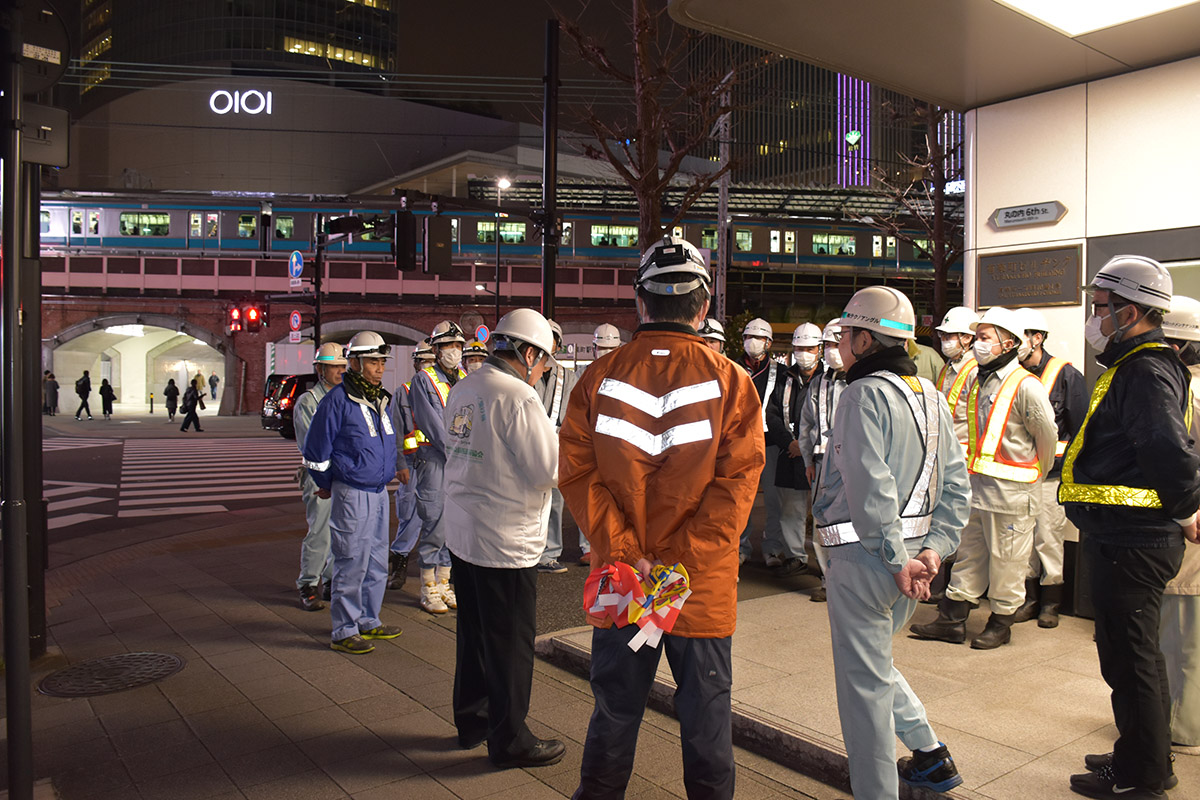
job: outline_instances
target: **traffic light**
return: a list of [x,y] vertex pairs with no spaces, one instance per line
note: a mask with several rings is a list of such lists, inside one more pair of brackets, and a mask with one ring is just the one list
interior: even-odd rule
[[394,233],[392,247],[395,267],[398,271],[410,272],[417,270],[416,249],[418,236],[415,217],[413,213],[405,210],[394,212]]
[[242,310],[237,307],[229,308],[228,319],[228,328],[230,335],[239,332],[243,329],[243,323]]
[[244,310],[245,330],[248,332],[259,332],[264,324],[264,314],[257,306],[249,306]]

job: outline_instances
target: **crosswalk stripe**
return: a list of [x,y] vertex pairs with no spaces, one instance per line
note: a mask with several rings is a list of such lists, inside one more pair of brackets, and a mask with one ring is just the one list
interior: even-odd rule
[[107,497],[84,496],[48,503],[48,511],[53,512],[109,501],[113,498]]
[[[181,482],[175,478],[165,480],[160,476],[151,477],[147,476],[137,476],[121,483],[122,490],[127,486],[133,488],[167,488],[179,486]],[[229,484],[228,476],[220,478],[195,478],[188,476],[185,482],[188,487],[207,486],[224,486]],[[281,480],[279,475],[269,477],[238,477],[238,485],[277,483]],[[299,490],[298,484],[292,479],[293,474],[291,470],[287,474],[287,480]],[[129,493],[122,491],[124,495]]]
[[48,520],[47,525],[49,529],[54,530],[86,522],[111,516],[107,514],[78,513],[60,517],[53,517]]
[[[258,496],[262,496],[260,492],[267,489],[287,489],[292,493],[299,496],[299,488],[293,483],[283,483],[275,482],[260,486],[233,487],[223,486],[215,486],[192,488],[176,488],[171,490],[171,495],[180,495],[201,494],[227,488],[234,492],[247,493],[246,500]],[[141,489],[137,490],[125,490],[121,491],[121,497],[152,496],[162,496],[163,492],[159,489]]]
[[[188,502],[204,502],[226,500],[255,500],[272,497],[298,497],[297,491],[293,488],[286,491],[260,492],[255,492],[251,494],[243,494],[229,493],[206,495],[188,498]],[[120,499],[119,504],[122,508],[126,507],[151,505],[171,498],[161,496],[157,497],[140,499]],[[176,513],[183,515],[195,513],[195,509],[186,505],[180,504]]]
[[189,514],[212,513],[225,512],[229,510],[223,505],[207,505],[203,506],[195,506],[182,509],[178,506],[157,508],[127,509],[120,510],[117,515],[120,518],[179,515],[183,513]]
[[52,437],[43,440],[43,452],[53,452],[57,451],[121,445],[122,441],[118,439],[100,439],[69,437]]

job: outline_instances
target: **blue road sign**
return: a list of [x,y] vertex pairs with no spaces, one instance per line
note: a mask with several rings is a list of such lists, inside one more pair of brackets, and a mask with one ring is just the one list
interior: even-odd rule
[[480,325],[475,330],[475,338],[482,343],[486,343],[490,336],[490,332],[486,325]]
[[303,256],[301,252],[297,250],[290,253],[288,264],[289,278],[300,278],[303,270]]

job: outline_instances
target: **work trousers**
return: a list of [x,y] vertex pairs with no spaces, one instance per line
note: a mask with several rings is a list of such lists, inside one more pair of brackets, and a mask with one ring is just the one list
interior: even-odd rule
[[950,600],[977,603],[986,591],[993,613],[1004,615],[1015,613],[1025,599],[1024,582],[1032,549],[1035,517],[1031,514],[1006,514],[971,508],[969,520],[963,531],[946,596]]
[[453,712],[460,743],[468,746],[486,739],[490,756],[494,758],[516,755],[529,751],[538,741],[526,725],[533,678],[537,575],[536,567],[507,569],[482,567],[463,560],[451,553],[453,583],[457,600],[456,667],[453,691]]
[[[799,490],[783,487],[777,487],[780,503],[781,548],[778,552],[770,553],[783,559],[798,558],[802,564],[807,565],[808,559],[805,543],[810,494],[809,490]],[[764,540],[764,554],[768,545]]]
[[680,724],[685,790],[689,800],[728,800],[734,796],[735,774],[732,746],[731,693],[731,638],[687,638],[664,634],[657,649],[644,645],[635,653],[627,644],[639,630],[635,624],[622,628],[594,629],[592,646],[591,685],[596,704],[589,725],[582,760],[580,784],[573,796],[574,800],[620,800],[624,795],[633,767],[638,733],[661,653],[664,649],[676,684],[675,709]]
[[[853,796],[875,800],[899,797],[895,744],[897,736],[911,750],[937,745],[938,739],[927,719],[926,710],[892,660],[892,639],[907,624],[918,602],[900,594],[893,577],[878,557],[869,553],[858,543],[850,543],[824,549],[828,562],[826,584],[839,718],[848,756]],[[924,538],[906,541],[910,556],[918,553]]]
[[[551,491],[551,501],[547,531],[547,542],[539,563],[546,564],[561,557],[564,548],[563,533],[563,521],[564,499],[558,488],[554,487]],[[579,543],[584,556],[590,552],[590,544],[581,528],[579,534]]]
[[1064,541],[1071,524],[1066,517],[1064,507],[1057,502],[1057,494],[1060,483],[1059,477],[1045,478],[1039,486],[1040,506],[1036,516],[1032,551],[1029,562],[1028,578],[1037,579],[1042,586],[1063,584]]
[[1170,735],[1173,743],[1189,746],[1200,746],[1200,596],[1164,594],[1161,614],[1160,639],[1166,667],[1170,692]]
[[396,534],[390,548],[390,552],[402,555],[407,555],[416,547],[421,530],[422,521],[417,512],[417,497],[415,489],[415,472],[410,471],[410,484],[400,484],[395,493],[395,509],[398,522]]
[[420,568],[431,569],[440,566],[450,566],[449,552],[445,544],[445,533],[443,521],[444,501],[444,460],[440,455],[423,453],[419,450],[413,465],[413,480],[415,488],[417,511],[421,524],[417,549]]
[[1170,694],[1166,664],[1159,645],[1160,613],[1165,585],[1179,571],[1185,546],[1181,545],[1167,548],[1127,548],[1099,543],[1085,534],[1082,548],[1090,574],[1095,617],[1096,642],[1102,676],[1112,690],[1111,699],[1118,736],[1114,745],[1113,765],[1118,786],[1133,786],[1160,790],[1170,771]]
[[302,498],[305,505],[305,515],[308,529],[301,546],[300,573],[296,583],[298,589],[319,584],[331,585],[332,563],[330,557],[330,516],[333,500],[318,497],[316,493],[318,488],[308,472],[304,469],[301,481]]
[[[766,446],[766,463],[760,476],[759,489],[763,493],[766,512],[766,518],[763,536],[762,553],[764,558],[771,555],[781,556],[785,548],[781,523],[781,501],[779,491],[775,484],[779,451],[778,446]],[[740,540],[740,555],[749,560],[753,550],[751,539],[753,528],[752,519],[748,519]]]
[[336,480],[332,484],[330,521],[331,551],[333,559],[331,604],[332,640],[337,641],[381,625],[379,616],[387,581],[388,514],[386,489],[376,492],[358,490]]

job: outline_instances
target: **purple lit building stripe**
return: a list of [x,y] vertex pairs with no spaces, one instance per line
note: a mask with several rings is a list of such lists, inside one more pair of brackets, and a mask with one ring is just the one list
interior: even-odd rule
[[[837,141],[837,183],[841,186],[869,185],[870,181],[870,98],[871,88],[869,83],[838,73],[837,119],[835,130]],[[861,135],[857,149],[852,150],[845,136],[852,131],[859,131]]]

